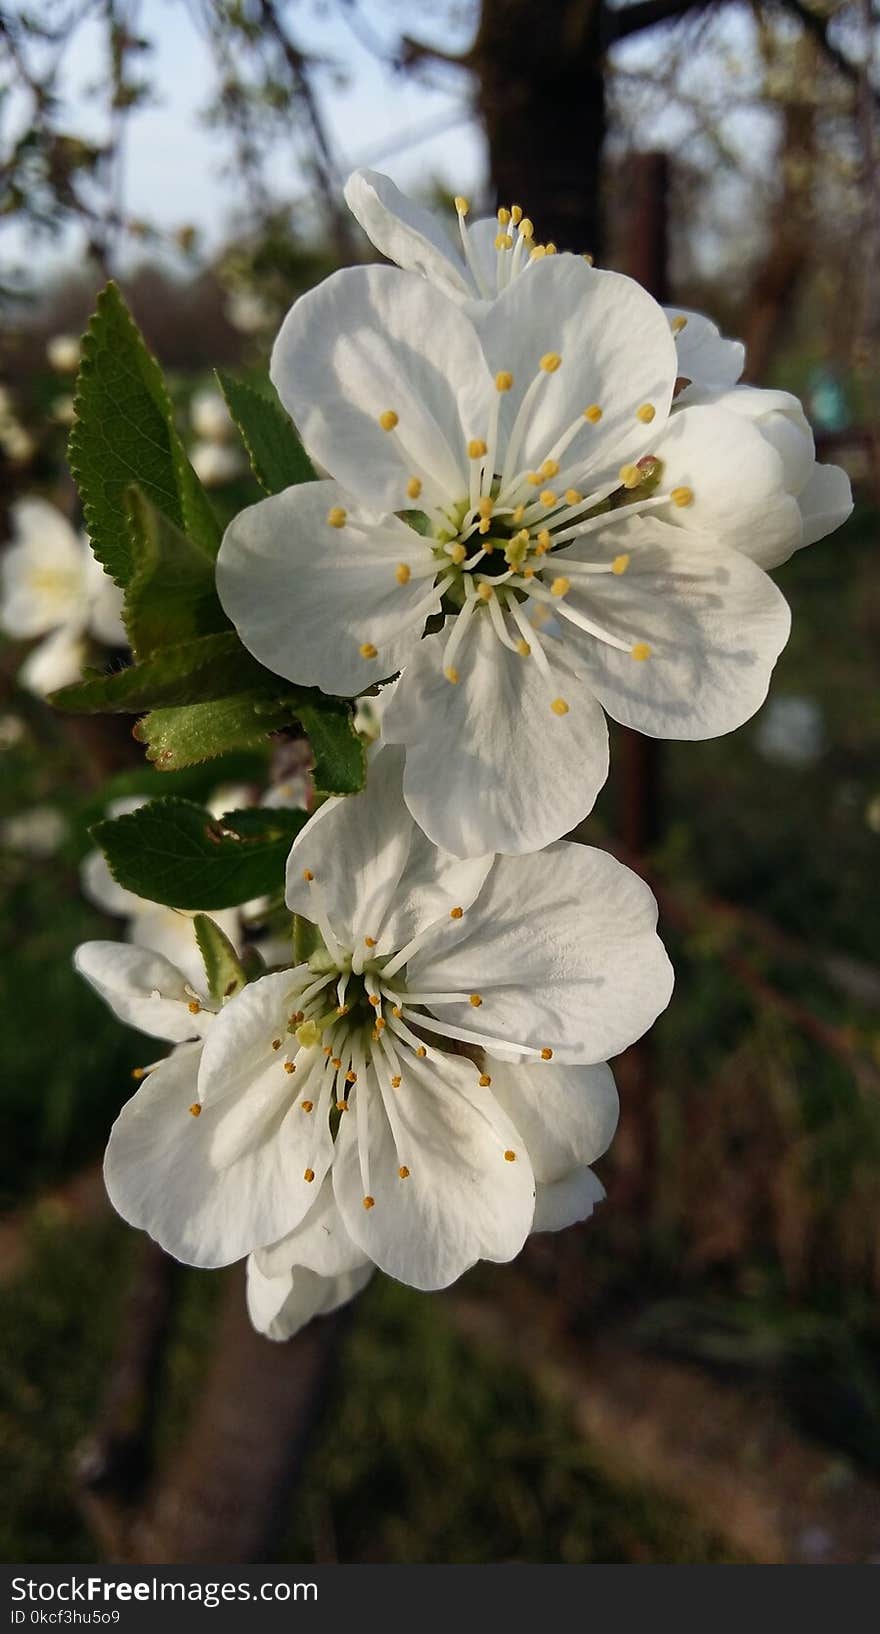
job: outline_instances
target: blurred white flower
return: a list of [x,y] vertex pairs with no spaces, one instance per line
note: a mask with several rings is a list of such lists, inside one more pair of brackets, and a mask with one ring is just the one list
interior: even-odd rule
[[224,443],[235,439],[236,433],[235,428],[222,395],[213,389],[208,388],[195,393],[190,404],[190,419],[193,430],[198,437],[207,441]]
[[276,323],[276,314],[273,306],[257,293],[240,289],[232,294],[226,304],[226,314],[229,321],[239,332],[250,335],[256,334]]
[[44,858],[55,854],[64,840],[67,830],[66,819],[58,809],[48,806],[39,806],[17,814],[5,820],[0,828],[0,840],[6,849],[34,857]]
[[218,487],[234,479],[244,471],[244,463],[241,452],[236,447],[214,442],[200,441],[194,445],[190,452],[190,462],[200,481],[207,487]]
[[81,355],[81,343],[78,337],[66,333],[50,337],[46,347],[46,355],[51,367],[61,373],[74,373],[78,369]]
[[821,709],[815,700],[807,696],[791,695],[779,695],[770,700],[759,718],[755,735],[758,751],[765,759],[796,767],[813,765],[821,756],[825,747],[825,732]]
[[78,679],[88,651],[89,637],[112,647],[127,645],[127,637],[121,617],[123,595],[94,556],[86,536],[77,534],[63,514],[44,499],[28,496],[11,507],[14,532],[13,541],[0,562],[0,628],[13,639],[44,638],[31,653],[19,673],[21,684],[41,696]]
[[67,394],[55,400],[52,406],[51,414],[55,423],[64,426],[71,426],[76,418],[75,401],[71,394]]
[[14,464],[25,464],[33,457],[37,446],[35,439],[25,428],[16,422],[7,421],[0,428],[0,442],[9,460]]

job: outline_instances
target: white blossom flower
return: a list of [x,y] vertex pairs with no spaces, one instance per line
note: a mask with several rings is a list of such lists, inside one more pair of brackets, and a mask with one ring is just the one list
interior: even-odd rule
[[90,638],[111,646],[123,646],[128,641],[121,617],[122,594],[96,559],[86,538],[76,533],[62,513],[44,499],[28,497],[11,506],[15,538],[0,560],[0,627],[13,639],[44,637],[25,662],[18,675],[22,683],[40,696],[79,678]]
[[[227,529],[218,560],[218,593],[246,645],[266,666],[298,683],[353,695],[403,669],[382,723],[384,736],[407,747],[405,797],[416,819],[435,842],[460,855],[535,850],[567,831],[589,811],[608,771],[604,714],[658,737],[705,739],[743,724],[763,701],[774,661],[788,636],[789,612],[782,596],[746,556],[761,548],[783,553],[801,536],[800,511],[785,486],[782,458],[745,416],[702,404],[671,412],[679,362],[670,325],[661,308],[630,279],[593,269],[572,255],[541,260],[474,319],[419,278],[387,267],[338,272],[293,306],[273,351],[272,377],[310,452],[337,480],[293,487],[242,512]],[[538,634],[533,607],[553,607],[560,637]],[[402,518],[415,508],[423,518],[421,532]]]
[[213,441],[198,441],[190,450],[190,462],[199,480],[207,487],[215,487],[222,486],[242,474],[245,467],[242,453],[237,447]]
[[225,443],[235,440],[236,431],[224,398],[218,391],[207,388],[194,393],[190,403],[190,419],[193,430],[198,437],[208,442]]
[[51,368],[61,373],[75,373],[79,366],[81,355],[81,343],[78,337],[68,334],[60,334],[49,338],[46,347],[46,355]]
[[401,752],[386,748],[374,756],[365,793],[324,805],[294,842],[288,867],[287,904],[313,921],[321,935],[309,961],[255,980],[218,1011],[159,955],[110,943],[87,943],[77,951],[76,965],[125,1022],[182,1046],[150,1072],[113,1127],[104,1169],[117,1210],[184,1261],[213,1267],[255,1252],[252,1283],[302,1266],[320,1276],[343,1276],[374,1265],[420,1289],[446,1286],[478,1259],[510,1260],[532,1229],[554,1229],[590,1214],[600,1190],[588,1168],[613,1134],[618,1102],[606,1060],[638,1037],[669,1000],[672,973],[655,929],[657,906],[644,883],[605,853],[563,842],[536,856],[460,860],[431,847],[401,800]]

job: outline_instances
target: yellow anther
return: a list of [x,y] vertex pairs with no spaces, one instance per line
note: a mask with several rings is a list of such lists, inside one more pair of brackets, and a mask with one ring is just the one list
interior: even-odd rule
[[408,497],[413,500],[417,500],[420,496],[422,491],[422,480],[416,476],[413,476],[408,480],[406,492]]
[[479,1078],[479,1083],[481,1087],[490,1087],[492,1080],[490,1074],[482,1073]]
[[383,431],[390,432],[394,430],[399,422],[399,415],[392,409],[387,409],[380,414],[378,418],[378,422]]
[[566,595],[571,586],[570,581],[566,576],[559,576],[552,581],[551,588],[551,594],[557,597],[561,597]]
[[357,1074],[351,1067],[345,1074],[345,1082],[352,1084],[357,1083]]
[[410,1169],[405,1165],[401,1165],[398,1171],[398,1175],[401,1180],[407,1179],[410,1175]]
[[557,247],[554,241],[548,241],[546,248],[546,255],[553,255],[557,253]]
[[139,1081],[143,1079],[147,1074],[149,1069],[141,1067],[136,1067],[131,1071],[131,1076],[134,1080]]
[[463,917],[463,908],[460,906],[455,906],[450,911],[450,918],[457,921]]
[[508,1162],[514,1162],[516,1159],[516,1153],[511,1148],[504,1151],[504,1159]]
[[328,1045],[323,1047],[323,1052],[326,1057],[330,1057],[332,1054],[332,1046]]
[[336,1007],[336,1014],[339,1016],[343,1016],[349,1013],[350,1007],[347,1003]]
[[479,515],[485,519],[491,516],[494,508],[494,502],[492,498],[488,496],[484,496],[479,500],[476,508]]
[[643,423],[648,424],[652,422],[656,415],[656,411],[653,405],[649,403],[644,403],[636,410],[636,417]]
[[375,948],[377,945],[377,940],[369,936],[364,936],[364,945],[368,948]]
[[651,655],[651,648],[649,644],[645,642],[638,642],[631,647],[630,654],[632,658],[640,662],[648,659]]
[[575,505],[581,503],[584,497],[581,492],[573,488],[568,488],[565,493],[566,502],[570,505]]
[[444,667],[444,676],[450,684],[458,684],[459,678],[459,671],[453,666]]
[[557,501],[557,495],[552,489],[544,489],[539,496],[540,501],[542,505],[549,508],[556,505]]
[[378,1034],[386,1028],[386,1023],[383,1017],[379,1017],[376,1019],[375,1030],[375,1036],[379,1037]]
[[671,324],[672,332],[677,335],[683,331],[687,324],[688,320],[685,315],[681,314],[672,319]]
[[510,219],[515,226],[521,222],[523,214],[521,207],[515,203],[511,208],[510,215]]
[[552,540],[548,529],[539,530],[537,537],[536,553],[540,555],[546,554],[551,547]]
[[305,869],[302,876],[305,882],[309,882],[313,881],[315,876],[311,870]]
[[460,216],[465,216],[469,213],[470,207],[470,202],[465,196],[456,196],[454,200],[455,209]]
[[559,368],[563,359],[560,354],[556,352],[548,352],[541,357],[540,362],[541,371],[551,374],[556,372]]
[[375,1206],[375,1200],[370,1194],[363,1197],[363,1205],[364,1209],[369,1210]]
[[276,1038],[271,1041],[271,1045],[272,1049],[276,1051],[281,1048],[282,1040],[281,1038]]
[[541,472],[530,472],[527,476],[527,480],[531,486],[539,487],[544,479],[543,478]]
[[483,517],[478,525],[478,531],[481,535],[485,535],[489,533],[491,529],[491,521],[489,517]]
[[335,1109],[341,1113],[348,1110],[348,1103],[344,1100],[337,1100],[335,1103]]
[[328,511],[326,520],[329,526],[338,529],[344,528],[347,518],[347,511],[341,506],[334,506]]
[[494,593],[492,585],[487,582],[482,582],[478,587],[477,594],[484,602],[488,602],[492,600]]
[[587,265],[592,266],[594,263],[594,258],[592,254],[588,252],[582,252],[581,258],[585,261]]
[[545,257],[547,253],[546,247],[542,244],[538,244],[533,247],[530,253],[529,260],[539,260]]
[[597,404],[591,404],[584,411],[584,418],[591,423],[596,424],[601,420],[603,413],[601,407]]
[[545,479],[551,479],[559,474],[559,466],[558,462],[549,458],[542,464],[541,473]]
[[362,644],[359,648],[359,653],[362,658],[366,660],[374,660],[378,655],[378,651],[374,644],[368,642]]
[[417,1058],[422,1059],[426,1058],[427,1054],[427,1050],[426,1047],[420,1045],[415,1050],[415,1054]]
[[458,541],[450,546],[448,552],[450,558],[456,565],[460,565],[466,558],[467,554],[467,547]]
[[314,1020],[306,1020],[296,1028],[295,1035],[299,1044],[304,1048],[313,1048],[320,1042],[321,1031],[317,1024]]
[[540,1055],[542,1060],[549,1061],[553,1056],[553,1050],[547,1046],[541,1049]]
[[511,213],[506,207],[500,207],[497,211],[497,219],[500,225],[505,226],[511,221]]
[[391,1076],[391,1086],[396,1089],[400,1087],[402,1080],[400,1075]]
[[[330,1065],[338,1072],[342,1066],[342,1061],[340,1057],[334,1057],[331,1055]],[[329,1049],[325,1053],[330,1053]]]
[[291,1074],[296,1071],[295,1063],[287,1059],[283,1064],[286,1073]]
[[306,1182],[309,1183],[313,1182],[315,1178],[314,1170],[309,1167],[305,1169],[303,1177]]
[[194,1117],[200,1116],[202,1109],[200,1104],[196,1102],[189,1107],[189,1113]]
[[557,697],[551,703],[551,710],[557,715],[561,717],[565,715],[569,712],[569,707],[566,701],[562,697]]
[[313,1111],[314,1103],[310,1100],[304,1100],[301,1104],[301,1109],[304,1113],[308,1114]]
[[467,451],[469,459],[478,459],[486,455],[487,451],[487,443],[482,439],[474,438],[469,441],[467,447]]
[[692,489],[685,486],[674,488],[670,495],[671,500],[677,507],[682,508],[689,506],[693,502],[694,496]]
[[518,526],[523,520],[525,512],[525,505],[521,503],[517,505],[512,514],[511,520],[513,525]]
[[189,1012],[194,1015],[199,1014],[202,1008],[200,1001],[194,1000],[189,1002],[187,1007]]
[[512,248],[513,242],[511,235],[503,232],[496,235],[494,242],[494,246],[497,251],[504,251]]
[[469,998],[469,1001],[472,1007],[478,1008],[483,1004],[482,996],[478,993],[472,993]]
[[629,490],[635,489],[640,483],[642,479],[642,474],[636,465],[631,464],[627,464],[620,467],[619,476],[620,481],[625,488]]
[[495,384],[497,391],[504,393],[510,390],[514,383],[514,378],[511,372],[507,371],[499,371],[496,375],[495,380]]
[[519,222],[519,228],[520,236],[527,240],[533,239],[534,235],[534,228],[532,220],[527,217],[523,217]]
[[395,570],[395,577],[398,584],[403,585],[407,584],[411,577],[411,570],[408,564],[404,563],[399,563]]
[[402,1016],[402,1009],[399,1005],[392,1006],[392,1013],[396,1019],[400,1019]]
[[528,657],[531,653],[531,645],[523,638],[517,641],[516,648],[519,655],[524,658]]
[[372,1007],[377,1008],[381,1005],[381,998],[377,995],[369,995],[368,1002]]
[[623,553],[614,558],[612,565],[612,573],[618,576],[623,575],[627,571],[630,561],[630,555],[627,553]]

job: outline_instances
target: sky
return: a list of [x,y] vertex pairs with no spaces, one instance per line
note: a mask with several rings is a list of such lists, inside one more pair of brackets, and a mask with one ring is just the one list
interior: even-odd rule
[[[468,108],[466,76],[441,70],[442,83],[431,88],[410,75],[393,75],[358,41],[339,6],[304,0],[287,13],[297,42],[309,52],[335,62],[346,71],[346,85],[331,68],[319,71],[315,85],[339,160],[340,184],[356,164],[375,162],[402,186],[417,186],[437,175],[458,191],[474,190],[484,174],[484,151],[481,133]],[[141,0],[139,29],[156,44],[145,65],[156,88],[152,105],[131,115],[126,148],[125,204],[129,214],[170,230],[187,223],[199,228],[207,247],[222,243],[235,208],[234,182],[222,172],[229,149],[219,132],[207,128],[199,117],[210,98],[214,72],[207,48],[182,0]],[[66,96],[78,126],[95,135],[103,135],[90,89],[103,73],[100,29],[86,25],[70,52]],[[395,20],[414,32],[421,7],[368,3],[364,12],[390,43],[395,37]],[[294,152],[278,150],[269,170],[283,197],[295,196],[301,179]],[[48,266],[72,254],[75,240],[70,236],[40,251]],[[460,41],[448,33],[441,41],[435,32],[434,41],[454,48]],[[423,10],[430,24],[430,7]]]

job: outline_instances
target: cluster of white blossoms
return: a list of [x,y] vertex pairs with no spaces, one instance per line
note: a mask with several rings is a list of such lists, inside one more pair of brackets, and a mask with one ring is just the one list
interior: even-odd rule
[[15,640],[39,639],[19,671],[18,679],[28,690],[43,696],[79,679],[93,642],[113,648],[127,646],[128,639],[122,620],[122,594],[95,557],[87,538],[75,531],[61,511],[44,499],[29,496],[12,505],[13,541],[0,560],[0,630]]
[[532,223],[515,207],[470,227],[466,200],[456,200],[461,248],[384,177],[357,172],[345,196],[377,248],[397,264],[339,271],[295,303],[273,349],[272,378],[322,479],[293,487],[242,512],[227,529],[216,566],[220,598],[248,650],[280,677],[336,695],[370,696],[379,733],[363,793],[323,804],[294,841],[287,870],[286,906],[312,927],[306,957],[256,978],[221,1004],[161,956],[104,942],[84,945],[77,966],[125,1021],[174,1045],[119,1115],[106,1156],[107,1187],[118,1210],[185,1262],[215,1267],[247,1256],[249,1309],[256,1327],[278,1339],[351,1297],[376,1267],[420,1289],[445,1287],[478,1259],[509,1261],[530,1234],[587,1218],[603,1191],[590,1166],[612,1139],[618,1102],[607,1060],[638,1039],[668,1002],[672,981],[649,888],[611,856],[560,838],[589,812],[609,769],[606,715],[655,737],[703,739],[736,728],[759,708],[789,629],[788,606],[765,571],[840,524],[852,504],[844,473],[815,463],[812,437],[796,398],[738,386],[744,352],[698,313],[665,311],[633,281],[536,241]]

